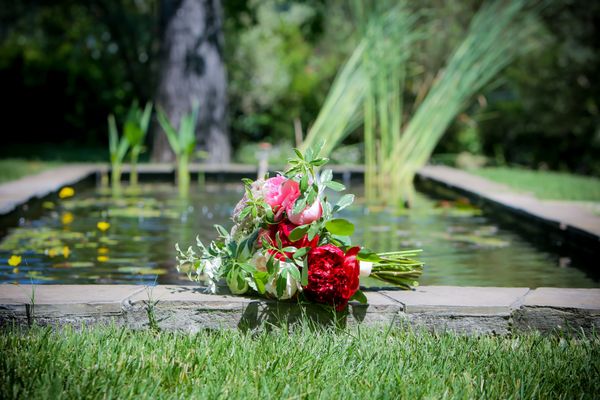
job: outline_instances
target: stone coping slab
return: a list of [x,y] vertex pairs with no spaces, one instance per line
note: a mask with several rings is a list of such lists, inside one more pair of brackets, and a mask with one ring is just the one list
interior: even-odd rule
[[506,185],[494,182],[458,169],[444,166],[434,166],[430,165],[422,168],[419,172],[419,176],[461,191],[495,203],[524,215],[528,215],[550,223],[564,231],[570,227],[587,233],[595,237],[596,244],[600,246],[600,216],[593,212],[589,205],[579,205],[574,202],[564,201],[554,201],[540,200],[530,194],[518,192]]
[[[174,285],[162,285],[151,287],[126,285],[26,285],[0,284],[0,325],[23,324],[32,320],[48,325],[115,323],[137,329],[147,328],[151,322],[150,312],[161,329],[194,332],[208,328],[233,328],[266,326],[281,320],[297,321],[304,317],[323,323],[331,320],[333,312],[318,305],[300,305],[294,302],[284,302],[241,296],[206,294],[197,286]],[[566,289],[544,288],[533,290],[521,288],[425,286],[413,291],[396,291],[390,290],[366,292],[368,304],[351,302],[346,312],[339,314],[346,325],[404,324],[435,330],[450,330],[466,333],[485,333],[506,334],[514,331],[535,329],[544,332],[567,327],[579,329],[594,329],[600,326],[600,289]],[[32,307],[31,291],[35,289],[35,299]]]
[[94,164],[71,164],[51,169],[34,175],[27,176],[18,180],[5,183],[0,185],[0,215],[7,214],[11,212],[21,205],[35,198],[41,198],[58,191],[64,186],[74,185],[79,182],[98,171],[101,166]]
[[145,287],[132,285],[24,285],[0,284],[0,306],[12,310],[18,310],[24,306],[33,304],[38,313],[57,315],[81,315],[111,313],[120,313],[126,300],[137,293],[143,291]]
[[561,288],[539,288],[530,292],[524,300],[523,305],[527,307],[547,307],[563,309],[600,310],[600,289],[583,289]]
[[381,293],[403,304],[405,313],[424,313],[466,315],[509,315],[514,309],[519,308],[525,295],[529,292],[528,288],[477,287],[429,286],[428,286],[417,288],[413,291],[382,291]]

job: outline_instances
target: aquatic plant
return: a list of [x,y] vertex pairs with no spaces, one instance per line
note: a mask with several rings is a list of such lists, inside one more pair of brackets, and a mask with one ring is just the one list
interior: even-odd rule
[[111,183],[114,189],[120,185],[123,160],[129,148],[130,144],[125,135],[119,137],[119,133],[117,127],[114,115],[110,114],[108,118],[109,134],[109,148],[111,167]]
[[189,163],[194,153],[196,145],[195,129],[198,116],[199,107],[196,102],[192,107],[191,112],[182,116],[179,124],[179,128],[177,131],[163,110],[159,109],[157,114],[159,122],[167,137],[169,143],[176,157],[177,169],[177,181],[181,193],[187,192],[189,187],[190,182]]
[[148,129],[153,106],[152,102],[148,102],[143,110],[135,102],[131,107],[127,115],[124,127],[124,135],[130,146],[130,160],[131,164],[130,177],[130,183],[136,185],[138,181],[137,165],[139,156],[143,149],[145,139]]

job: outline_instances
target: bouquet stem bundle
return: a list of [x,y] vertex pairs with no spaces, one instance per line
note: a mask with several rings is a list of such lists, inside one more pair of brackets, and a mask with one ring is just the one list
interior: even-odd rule
[[392,283],[404,289],[409,289],[414,286],[418,286],[417,280],[421,275],[423,271],[423,263],[412,258],[419,254],[422,250],[410,250],[406,251],[398,251],[394,252],[378,253],[379,261],[374,262],[371,268],[371,272],[370,277],[387,282]]

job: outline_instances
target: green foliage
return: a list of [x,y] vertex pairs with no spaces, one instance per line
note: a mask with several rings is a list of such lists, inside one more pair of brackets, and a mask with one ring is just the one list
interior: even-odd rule
[[482,335],[466,336],[448,332],[435,334],[391,327],[341,329],[306,324],[291,331],[275,327],[272,331],[208,330],[193,334],[144,331],[113,327],[76,330],[66,327],[59,332],[36,326],[26,331],[4,330],[0,333],[0,391],[5,399],[70,398],[96,398],[101,396],[120,398],[227,398],[231,399],[304,397],[309,399],[370,398],[475,398],[496,399],[519,398],[570,398],[593,399],[598,392],[598,370],[600,366],[600,343],[597,335],[572,337],[544,336],[529,334],[509,336]]
[[[406,64],[410,59],[410,53],[422,32],[416,30],[417,15],[402,4],[381,11],[377,9],[371,13],[362,16],[365,26],[363,38],[333,84],[327,99],[305,142],[305,146],[312,146],[316,140],[327,139],[328,145],[321,150],[325,156],[348,134],[353,126],[362,118],[364,130],[367,196],[370,200],[398,205],[402,199],[411,202],[414,190],[412,184],[416,171],[425,164],[448,127],[469,100],[520,53],[528,50],[521,45],[537,25],[532,16],[524,12],[525,1],[515,0],[508,3],[497,2],[484,4],[472,19],[468,32],[430,86],[425,86],[421,100],[415,98],[411,118],[404,123],[404,104],[401,90],[405,86]],[[350,98],[354,102],[340,108],[334,108],[343,100]],[[366,93],[363,97],[354,95],[359,86],[361,94]],[[359,114],[359,107],[363,107],[363,114]]]
[[565,173],[560,173],[549,171],[538,171],[504,167],[491,167],[482,169],[468,170],[470,172],[481,176],[510,186],[520,191],[529,192],[541,199],[558,200],[589,201],[600,202],[600,179],[595,177],[582,176]]
[[[0,156],[52,160],[65,149],[76,149],[59,158],[75,161],[100,161],[106,144],[105,117],[111,111],[120,122],[134,99],[149,100],[154,95],[156,73],[159,66],[159,2],[155,0],[116,0],[83,2],[5,2],[0,13],[0,85],[10,96],[3,111],[9,118],[7,131],[28,132],[26,143],[23,135],[8,135],[0,150]],[[519,42],[524,49],[534,47],[537,51],[525,52],[495,80],[477,92],[476,101],[466,102],[457,119],[452,119],[435,151],[440,153],[481,152],[497,162],[598,174],[600,143],[597,130],[599,115],[600,81],[597,77],[600,62],[596,42],[600,3],[581,0],[548,0],[535,7],[543,23],[533,35]],[[247,1],[223,0],[225,40],[224,59],[227,64],[231,134],[234,145],[261,140],[276,142],[293,139],[293,121],[299,121],[304,132],[313,125],[330,86],[344,60],[349,58],[364,34],[350,3],[364,3],[333,0]],[[407,64],[403,92],[403,121],[415,111],[435,82],[437,74],[465,36],[470,20],[483,2],[479,0],[452,1],[425,0],[406,4],[409,9],[428,23],[419,24],[422,34]],[[364,150],[360,133],[349,125],[347,143],[352,146],[352,160],[362,162]],[[343,163],[349,158],[331,153],[331,161]],[[38,118],[28,118],[30,109],[37,109]],[[341,129],[333,125],[325,130]]]
[[109,146],[109,150],[111,166],[111,182],[114,186],[118,186],[120,184],[123,160],[130,146],[129,142],[125,135],[120,136],[117,128],[114,115],[110,114],[108,118]]
[[[269,140],[275,142],[293,139],[293,124],[296,119],[306,126],[312,121],[324,96],[327,83],[333,76],[346,51],[343,38],[351,32],[352,28],[346,21],[341,3],[324,3],[320,1],[289,1],[284,4],[276,0],[259,1],[250,0],[241,7],[237,1],[224,1],[225,13],[231,16],[225,23],[226,49],[228,57],[230,108],[236,117],[232,121],[233,135],[253,140]],[[336,42],[332,41],[334,37],[341,39]]]
[[544,29],[534,38],[539,49],[533,54],[522,57],[507,70],[499,87],[487,96],[488,105],[476,113],[484,152],[497,160],[500,165],[504,162],[537,168],[546,168],[600,176],[600,97],[600,80],[597,75],[600,70],[600,54],[597,49],[599,30],[600,3],[575,0],[567,2],[555,0],[546,2],[540,13],[545,23]]
[[157,116],[159,122],[177,159],[178,177],[178,183],[182,191],[187,191],[190,182],[189,163],[194,153],[196,146],[196,125],[198,117],[199,106],[197,103],[192,106],[191,112],[182,116],[180,121],[178,130],[172,125],[164,111],[159,108]]
[[138,183],[137,164],[140,153],[143,151],[145,140],[148,130],[153,106],[151,102],[148,102],[143,110],[135,102],[131,107],[127,115],[124,127],[124,136],[129,143],[131,148],[130,153],[131,164],[130,181],[134,185]]

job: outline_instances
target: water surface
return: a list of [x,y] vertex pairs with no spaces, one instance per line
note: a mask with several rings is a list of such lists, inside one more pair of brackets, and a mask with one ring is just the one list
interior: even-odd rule
[[[180,198],[176,188],[168,184],[145,184],[136,189],[125,188],[121,196],[113,196],[108,189],[94,188],[77,193],[73,198],[45,202],[43,216],[33,219],[22,218],[18,227],[11,228],[0,243],[0,282],[37,283],[117,284],[188,283],[187,278],[174,269],[175,242],[184,247],[195,243],[195,236],[208,243],[215,235],[213,224],[219,224],[231,228],[231,211],[242,194],[242,184],[208,184],[201,187],[194,185],[188,198]],[[344,211],[343,216],[354,222],[357,227],[352,241],[380,252],[421,247],[426,268],[420,281],[421,285],[595,287],[600,285],[567,259],[545,249],[538,248],[516,232],[498,225],[492,217],[467,204],[435,200],[420,193],[414,209],[409,212],[397,212],[370,210],[364,206],[361,186],[348,189],[358,195],[355,205]],[[7,259],[14,253],[21,253],[23,261],[16,269],[8,265]],[[100,220],[110,222],[110,228],[104,233],[95,227]],[[365,286],[382,285],[367,279],[362,282]]]

